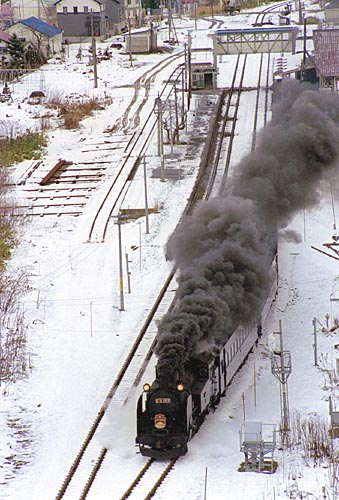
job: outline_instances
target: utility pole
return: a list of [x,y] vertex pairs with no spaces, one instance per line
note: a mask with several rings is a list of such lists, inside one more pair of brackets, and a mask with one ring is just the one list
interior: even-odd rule
[[117,216],[118,234],[119,256],[119,278],[120,300],[120,311],[124,311],[124,298],[123,281],[123,277],[122,256],[122,251],[121,230],[121,217],[122,217],[120,213],[119,212]]
[[298,4],[299,16],[299,23],[297,23],[301,25],[303,22],[302,8],[302,4],[301,0],[298,0]]
[[145,154],[143,158],[144,176],[144,182],[145,200],[145,208],[146,226],[146,234],[149,234],[149,219],[148,215],[149,215],[148,207],[147,188],[146,168],[146,159]]
[[[305,17],[303,20],[303,55],[301,63],[301,73],[300,77],[301,81],[305,81],[306,67],[306,22],[307,22]],[[302,22],[302,12],[300,10],[301,21],[299,22]]]
[[92,9],[91,12],[91,25],[92,45],[92,54],[93,66],[94,84],[94,88],[98,88],[97,75],[97,65],[96,46],[96,40],[94,34],[94,20],[93,18],[94,14]]
[[171,159],[173,159],[174,149],[173,150],[174,142],[173,124],[172,111],[172,103],[170,99],[168,100],[169,112],[169,117],[170,135],[171,154]]
[[187,57],[187,66],[186,71],[187,69],[188,81],[187,104],[187,108],[189,111],[190,107],[191,93],[192,88],[191,69],[191,46],[192,42],[190,33],[188,33]]
[[175,112],[175,141],[178,142],[179,142],[179,123],[178,108],[178,104],[177,89],[176,82],[174,82],[174,94]]
[[313,346],[314,350],[314,365],[317,366],[318,366],[317,353],[317,330],[316,326],[317,320],[315,317],[313,320],[313,325],[314,329],[313,333],[314,337],[314,342]]
[[182,88],[181,107],[181,125],[184,125],[186,129],[187,122],[186,118],[185,101],[185,90],[187,91],[186,73],[186,45],[185,47],[185,66],[182,71],[181,78],[182,76],[182,82],[181,84]]
[[130,66],[133,67],[132,48],[132,40],[131,29],[130,14],[127,2],[125,5],[125,9],[127,17],[128,28],[129,50],[129,54]]
[[163,104],[159,95],[155,100],[154,107],[154,113],[156,114],[158,123],[158,154],[161,158],[161,180],[163,183],[164,179],[164,158],[163,135],[163,120],[162,116],[163,110]]
[[128,258],[128,254],[126,252],[125,255],[126,266],[127,278],[128,292],[130,295],[131,291],[131,279],[130,281],[131,272],[129,270],[129,264],[130,262]]
[[195,31],[197,31],[197,1],[199,0],[194,0],[194,19]]
[[168,38],[171,43],[171,41],[172,35],[171,37],[172,32],[171,28],[172,24],[172,19],[171,2],[173,0],[168,0],[168,25],[169,31]]

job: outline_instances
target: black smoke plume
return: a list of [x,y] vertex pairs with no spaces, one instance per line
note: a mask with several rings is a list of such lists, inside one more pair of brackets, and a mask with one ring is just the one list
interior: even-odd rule
[[175,308],[161,320],[158,330],[156,352],[158,358],[157,367],[159,374],[171,374],[175,369],[180,368],[191,355],[210,353],[224,343],[238,324],[256,318],[260,311],[267,292],[270,265],[274,251],[275,240],[272,236],[272,228],[285,225],[300,208],[315,206],[319,200],[317,188],[320,179],[334,168],[339,152],[339,101],[334,95],[322,94],[306,85],[293,81],[283,81],[279,89],[279,99],[273,107],[272,120],[260,135],[255,152],[245,157],[236,168],[238,174],[232,181],[232,195],[224,195],[198,204],[192,215],[185,218],[170,238],[167,245],[167,258],[175,262],[180,270]]

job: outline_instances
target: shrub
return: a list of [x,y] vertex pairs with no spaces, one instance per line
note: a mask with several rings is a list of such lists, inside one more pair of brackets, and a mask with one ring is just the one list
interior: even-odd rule
[[58,110],[58,115],[62,120],[64,128],[69,129],[75,129],[79,127],[81,120],[92,115],[94,110],[100,110],[104,109],[103,102],[96,98],[88,99],[89,100],[82,99],[80,100],[73,97],[72,99],[68,98],[63,98],[59,95],[55,95],[50,97],[50,98],[46,104],[47,107]]
[[27,159],[37,159],[41,157],[42,151],[47,144],[47,138],[42,134],[38,133],[28,132],[27,134],[14,138],[6,138],[0,142],[0,167],[4,167],[9,166]]
[[63,105],[60,110],[60,114],[63,119],[63,124],[66,129],[74,129],[78,128],[80,123],[83,119],[92,115],[93,111],[103,109],[103,107],[99,100],[95,99],[90,99],[89,101],[77,102],[72,102],[68,104]]
[[311,461],[315,467],[315,465],[319,465],[326,459],[330,459],[332,455],[332,446],[328,426],[317,414],[301,415],[300,412],[296,412],[292,422],[292,444],[301,446],[303,453],[303,458],[307,464]]
[[22,308],[20,304],[20,300],[29,289],[27,274],[23,271],[15,271],[12,269],[10,274],[4,272],[0,273],[0,321],[1,335],[0,340],[1,344],[0,355],[1,377],[0,382],[4,382],[7,384],[25,375],[27,368],[26,354],[24,348],[26,340]]

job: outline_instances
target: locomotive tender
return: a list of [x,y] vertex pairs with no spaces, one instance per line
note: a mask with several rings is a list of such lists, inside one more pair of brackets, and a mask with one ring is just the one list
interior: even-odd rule
[[144,456],[160,459],[169,459],[182,456],[187,452],[188,442],[197,431],[207,413],[217,405],[221,397],[225,395],[226,389],[236,372],[241,366],[261,334],[261,323],[267,315],[277,290],[277,281],[273,278],[271,289],[261,315],[261,321],[239,326],[217,353],[210,354],[208,358],[203,356],[189,357],[181,373],[177,373],[172,380],[157,376],[152,385],[144,384],[142,394],[139,398],[137,406],[137,429],[136,444],[139,445],[140,453]]

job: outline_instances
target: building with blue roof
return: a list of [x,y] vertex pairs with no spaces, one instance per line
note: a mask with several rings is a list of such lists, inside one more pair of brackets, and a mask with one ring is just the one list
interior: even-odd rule
[[19,39],[23,41],[27,46],[31,45],[39,49],[46,59],[48,59],[55,54],[60,53],[62,46],[62,31],[52,25],[48,24],[33,16],[19,21],[8,28],[7,31],[11,36],[15,33]]

